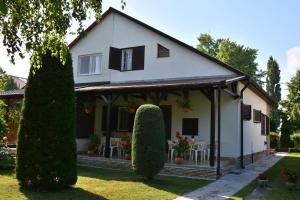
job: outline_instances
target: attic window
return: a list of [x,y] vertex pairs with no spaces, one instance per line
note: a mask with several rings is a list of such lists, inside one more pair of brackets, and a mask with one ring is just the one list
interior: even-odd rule
[[168,49],[165,47],[159,44],[157,46],[157,57],[169,57],[170,56],[169,53],[169,49]]

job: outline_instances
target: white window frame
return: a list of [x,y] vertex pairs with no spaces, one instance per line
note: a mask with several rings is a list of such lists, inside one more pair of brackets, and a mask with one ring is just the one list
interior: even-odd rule
[[[92,54],[82,55],[78,56],[78,75],[82,76],[89,75],[97,75],[102,74],[103,68],[102,69],[102,64],[103,54],[101,53],[95,53],[97,54]],[[89,59],[89,73],[81,73],[81,59],[84,57],[89,57],[90,61]],[[94,73],[93,71],[92,73],[92,69],[93,67],[91,63],[93,62],[92,58],[97,56],[99,56],[100,61],[99,62],[99,72],[96,72],[96,68]]]
[[[122,49],[121,64],[121,71],[132,71],[133,65],[132,66],[133,62],[132,64],[133,58],[133,48],[125,48],[127,49]],[[124,60],[125,62],[124,54],[127,53],[127,55],[130,55],[130,59],[127,60],[125,64]],[[125,66],[126,63],[126,68]]]

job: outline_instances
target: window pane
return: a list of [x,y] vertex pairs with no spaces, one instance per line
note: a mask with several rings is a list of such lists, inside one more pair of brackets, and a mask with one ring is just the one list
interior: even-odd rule
[[95,56],[95,68],[94,73],[98,74],[101,73],[101,66],[100,59],[100,55],[96,55],[98,56]]
[[90,58],[89,56],[82,56],[84,57],[80,57],[80,74],[89,74],[89,70]]
[[182,134],[185,135],[198,135],[198,118],[183,118],[182,121]]
[[122,52],[122,70],[126,71],[127,70],[132,70],[132,51],[133,53],[132,49],[123,49]]

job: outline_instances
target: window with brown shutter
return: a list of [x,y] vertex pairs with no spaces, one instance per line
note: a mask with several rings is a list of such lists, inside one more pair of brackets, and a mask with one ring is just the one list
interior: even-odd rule
[[261,112],[262,111],[253,109],[253,122],[256,123],[260,123],[261,121]]
[[269,135],[270,131],[270,119],[267,115],[266,117],[266,135]]
[[170,56],[169,51],[170,50],[165,47],[159,44],[157,44],[157,57],[161,58],[162,57],[169,57]]
[[185,135],[198,135],[198,118],[183,118],[182,121],[182,134]]
[[261,135],[266,135],[266,116],[263,114],[261,114]]
[[122,54],[122,50],[117,48],[111,47],[110,46],[109,61],[109,69],[119,70],[120,72],[121,68],[121,62]]
[[251,105],[249,105],[243,104],[243,120],[251,120],[252,115],[250,114],[252,113],[251,110]]

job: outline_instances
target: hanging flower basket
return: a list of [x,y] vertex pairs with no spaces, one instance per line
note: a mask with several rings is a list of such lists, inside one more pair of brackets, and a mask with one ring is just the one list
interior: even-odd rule
[[190,111],[191,110],[191,106],[190,99],[187,97],[183,97],[181,98],[176,100],[177,104],[178,104],[179,108],[181,108],[184,113],[185,111],[185,113]]

